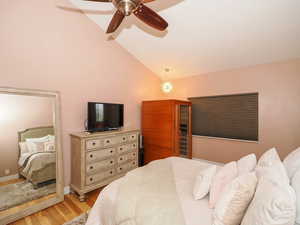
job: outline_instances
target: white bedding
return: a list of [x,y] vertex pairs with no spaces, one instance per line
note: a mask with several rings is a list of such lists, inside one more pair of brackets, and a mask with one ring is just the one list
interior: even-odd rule
[[[165,159],[170,161],[172,165],[175,179],[176,188],[180,201],[185,220],[186,225],[212,225],[212,210],[208,206],[208,196],[201,200],[194,200],[192,193],[196,176],[201,169],[208,167],[211,163],[199,161],[175,157]],[[114,225],[113,216],[114,206],[116,200],[118,187],[123,178],[120,178],[109,185],[102,191],[97,200],[91,211],[86,225]]]

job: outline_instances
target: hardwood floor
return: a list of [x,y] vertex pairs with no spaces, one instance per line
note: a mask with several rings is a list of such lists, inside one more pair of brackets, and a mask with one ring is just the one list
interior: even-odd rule
[[72,194],[65,195],[65,200],[62,202],[41,211],[19,220],[10,224],[11,225],[61,225],[66,222],[71,220],[76,217],[84,213],[90,209],[94,204],[101,190],[101,189],[90,192],[87,194],[87,198],[86,202],[79,202],[78,197]]

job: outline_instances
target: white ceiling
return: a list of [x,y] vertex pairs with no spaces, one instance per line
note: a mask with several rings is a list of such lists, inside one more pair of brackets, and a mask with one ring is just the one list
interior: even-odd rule
[[[108,40],[113,38],[152,71],[164,79],[169,79],[201,74],[285,60],[296,58],[300,58],[300,0],[294,0],[177,0],[157,0],[146,5],[156,11],[170,23],[167,32],[160,32],[148,27],[133,16],[127,17],[119,29],[112,36],[108,34]],[[87,16],[99,25],[105,31],[113,14],[114,9],[111,3],[88,2],[80,0],[69,0],[77,7],[83,10]],[[165,67],[172,70],[168,73],[164,72]]]

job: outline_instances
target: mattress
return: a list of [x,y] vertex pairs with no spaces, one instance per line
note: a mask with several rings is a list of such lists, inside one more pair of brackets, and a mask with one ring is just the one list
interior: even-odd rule
[[[186,224],[187,225],[212,225],[212,210],[208,206],[208,196],[201,200],[194,200],[192,195],[193,191],[194,184],[195,178],[199,171],[204,169],[211,165],[209,162],[199,161],[175,157],[171,157],[164,160],[170,160],[173,170],[175,179],[176,190],[179,198]],[[120,178],[110,184],[102,191],[90,212],[86,225],[114,225],[113,215],[118,188],[123,178]]]

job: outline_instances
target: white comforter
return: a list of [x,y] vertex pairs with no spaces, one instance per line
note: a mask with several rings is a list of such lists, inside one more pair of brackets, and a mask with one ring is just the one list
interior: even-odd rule
[[[212,225],[212,210],[208,206],[208,197],[197,201],[193,199],[192,191],[193,191],[195,177],[200,170],[209,166],[210,164],[206,162],[192,160],[175,157],[171,157],[164,160],[169,160],[172,164],[175,180],[176,189],[180,202],[184,216],[185,222],[186,225]],[[114,225],[112,220],[114,211],[118,188],[123,178],[121,178],[113,182],[104,189],[99,196],[96,202],[91,211],[86,225]]]

